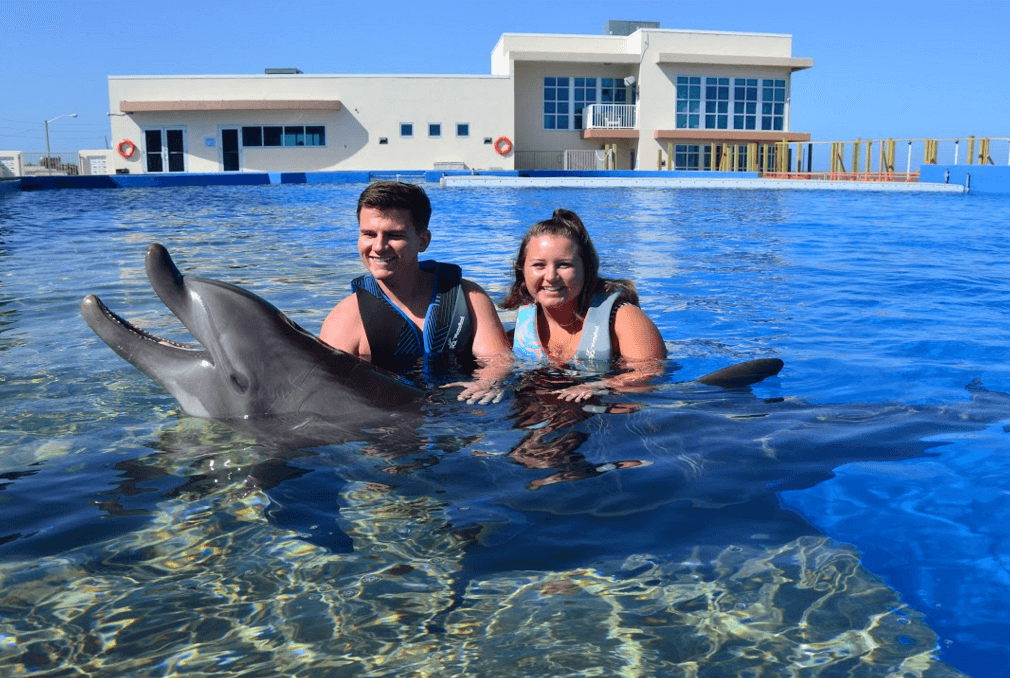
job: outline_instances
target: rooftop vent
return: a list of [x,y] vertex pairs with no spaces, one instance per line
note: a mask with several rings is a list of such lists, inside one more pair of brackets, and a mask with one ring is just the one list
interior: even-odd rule
[[266,68],[264,73],[270,75],[298,74],[304,74],[301,70],[297,68]]
[[660,28],[660,22],[609,20],[604,24],[603,33],[605,35],[628,36],[640,29],[656,29]]

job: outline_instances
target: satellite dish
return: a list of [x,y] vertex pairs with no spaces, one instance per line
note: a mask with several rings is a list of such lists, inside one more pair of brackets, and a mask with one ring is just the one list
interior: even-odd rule
[[629,86],[633,85],[636,81],[636,80],[635,76],[632,75],[626,76],[623,81],[625,85],[625,86]]

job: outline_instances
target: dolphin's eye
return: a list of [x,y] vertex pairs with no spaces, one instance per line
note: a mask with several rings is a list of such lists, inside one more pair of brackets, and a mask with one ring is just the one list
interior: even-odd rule
[[230,376],[231,383],[238,392],[244,394],[248,390],[249,386],[248,380],[242,374],[232,373]]

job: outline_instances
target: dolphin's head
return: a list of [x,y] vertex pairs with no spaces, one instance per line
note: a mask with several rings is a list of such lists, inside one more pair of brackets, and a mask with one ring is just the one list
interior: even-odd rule
[[399,405],[419,397],[420,391],[354,357],[325,345],[263,299],[242,288],[217,281],[182,275],[163,246],[156,244],[149,247],[146,259],[147,275],[156,293],[202,346],[188,346],[157,337],[137,328],[108,309],[95,295],[87,296],[81,310],[90,327],[118,354],[170,391],[189,415],[213,418],[232,418],[306,411],[324,416],[354,408]]

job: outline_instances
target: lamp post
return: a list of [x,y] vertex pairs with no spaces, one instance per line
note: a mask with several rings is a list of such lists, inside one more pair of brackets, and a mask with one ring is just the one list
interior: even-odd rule
[[46,152],[46,161],[48,165],[49,172],[47,173],[51,174],[52,170],[50,158],[50,151],[49,132],[48,130],[49,124],[61,118],[67,117],[76,118],[78,114],[75,113],[71,114],[66,114],[44,121],[45,130]]

